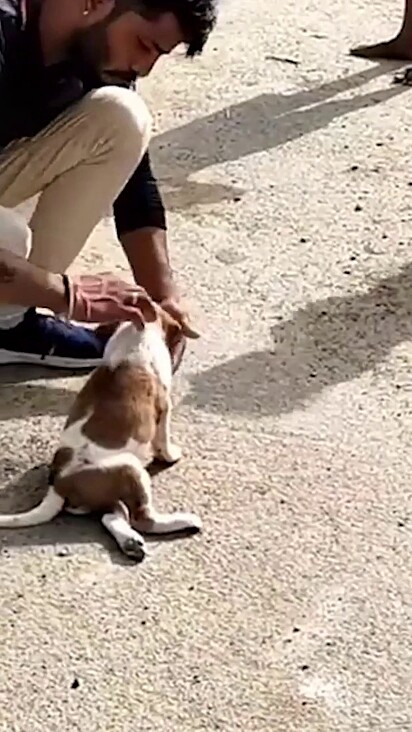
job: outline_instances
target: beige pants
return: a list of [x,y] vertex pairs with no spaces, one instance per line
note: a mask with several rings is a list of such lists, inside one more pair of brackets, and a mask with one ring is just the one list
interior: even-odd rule
[[[108,211],[136,168],[148,147],[151,129],[151,119],[145,103],[136,92],[115,87],[106,87],[92,92],[62,115],[35,137],[13,143],[0,153],[0,247],[10,250],[53,272],[63,272],[73,262],[97,224]],[[37,195],[41,194],[28,229],[10,209]],[[10,327],[12,322],[21,318],[16,307],[0,306],[0,327]]]

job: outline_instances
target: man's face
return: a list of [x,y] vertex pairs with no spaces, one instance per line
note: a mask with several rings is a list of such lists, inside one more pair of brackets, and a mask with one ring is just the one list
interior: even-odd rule
[[175,16],[171,13],[164,13],[157,18],[148,20],[132,11],[127,11],[121,15],[95,24],[78,32],[73,42],[72,53],[81,57],[82,61],[92,65],[94,69],[104,81],[120,82],[129,83],[140,77],[145,76],[149,73],[160,56],[168,54],[178,45],[184,41],[183,37]]

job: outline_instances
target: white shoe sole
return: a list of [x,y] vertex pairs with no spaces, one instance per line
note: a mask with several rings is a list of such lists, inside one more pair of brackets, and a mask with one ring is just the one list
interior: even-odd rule
[[94,368],[101,364],[102,359],[85,359],[65,358],[52,355],[41,356],[37,354],[15,352],[5,349],[0,349],[0,365],[9,365],[24,364],[42,366],[50,368],[62,369],[79,370]]

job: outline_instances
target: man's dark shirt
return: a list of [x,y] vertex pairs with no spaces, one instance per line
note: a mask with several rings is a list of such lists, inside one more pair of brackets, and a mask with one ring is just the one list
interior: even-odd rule
[[[0,0],[0,150],[11,142],[24,137],[32,137],[55,119],[58,115],[93,89],[104,85],[95,75],[85,68],[77,68],[73,62],[64,62],[44,68],[37,29],[37,18],[29,16],[28,22],[24,23],[21,0]],[[166,228],[164,209],[156,180],[151,169],[149,154],[146,154],[114,204],[114,214],[118,235],[145,227]]]

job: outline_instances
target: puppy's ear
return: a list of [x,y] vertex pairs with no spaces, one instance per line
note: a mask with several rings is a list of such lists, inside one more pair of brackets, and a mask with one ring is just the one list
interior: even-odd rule
[[162,327],[168,344],[174,344],[181,334],[182,335],[189,339],[196,339],[200,338],[200,333],[193,328],[189,323],[187,319],[181,324],[166,311],[161,308],[161,316]]
[[141,297],[137,297],[136,305],[139,309],[142,314],[143,318],[146,323],[154,323],[157,319],[157,309],[155,304],[152,300],[148,295],[142,295]]
[[182,331],[182,327],[177,320],[176,320],[166,311],[159,307],[159,316],[166,343],[170,351],[178,339]]
[[157,310],[155,304],[147,294],[141,295],[133,293],[127,301],[127,307],[130,308],[131,316],[130,318],[138,331],[143,330],[146,323],[151,323],[157,321]]
[[201,334],[196,330],[186,321],[182,324],[181,328],[183,335],[187,337],[189,339],[197,339],[201,337]]

